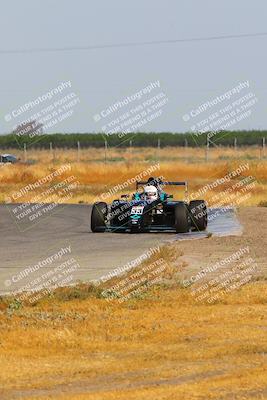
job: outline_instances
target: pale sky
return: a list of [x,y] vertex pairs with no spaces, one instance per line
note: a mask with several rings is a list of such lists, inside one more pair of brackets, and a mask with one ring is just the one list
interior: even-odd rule
[[[250,116],[236,124],[235,129],[267,129],[266,118],[266,85],[267,56],[266,52],[267,36],[222,40],[159,44],[145,46],[106,48],[80,51],[27,53],[4,53],[11,50],[75,47],[138,42],[144,42],[261,33],[266,31],[267,2],[263,0],[201,0],[161,0],[112,1],[72,0],[12,0],[8,2],[1,0],[0,31],[1,42],[0,49],[1,68],[0,81],[1,92],[0,105],[0,133],[6,133],[10,128],[4,117],[13,110],[56,87],[62,82],[70,81],[72,90],[79,97],[80,103],[75,106],[73,114],[48,132],[88,132],[99,131],[102,125],[94,121],[93,116],[120,100],[139,91],[153,82],[160,81],[160,89],[168,99],[161,116],[144,125],[143,131],[165,131],[182,132],[189,129],[190,124],[181,117],[207,101],[221,95],[244,81],[249,81],[250,89],[258,99]],[[153,95],[159,93],[158,89],[153,89]]]

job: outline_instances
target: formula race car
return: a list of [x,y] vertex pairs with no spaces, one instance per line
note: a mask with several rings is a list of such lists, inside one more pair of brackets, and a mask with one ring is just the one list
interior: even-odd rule
[[[178,233],[185,233],[191,230],[204,231],[207,226],[207,207],[204,200],[200,200],[186,201],[188,194],[188,186],[187,182],[165,182],[158,178],[151,177],[145,182],[136,182],[136,191],[130,200],[130,195],[122,195],[120,200],[114,200],[110,206],[103,202],[98,202],[93,205],[91,216],[91,228],[92,232],[103,232],[107,231],[124,232],[129,232],[133,233],[155,231],[174,231]],[[164,190],[165,187],[170,185],[179,186],[185,186],[185,201],[177,201],[173,200],[173,196],[167,194]]]

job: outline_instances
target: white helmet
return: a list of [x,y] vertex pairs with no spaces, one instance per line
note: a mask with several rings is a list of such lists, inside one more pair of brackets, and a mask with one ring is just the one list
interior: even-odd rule
[[151,185],[147,185],[149,186],[145,186],[144,191],[145,195],[145,199],[148,200],[154,201],[158,199],[158,192],[156,187]]

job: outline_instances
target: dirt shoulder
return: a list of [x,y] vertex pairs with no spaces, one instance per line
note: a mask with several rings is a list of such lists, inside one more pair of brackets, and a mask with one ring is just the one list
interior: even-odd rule
[[256,276],[261,277],[267,277],[267,271],[267,208],[263,207],[245,207],[237,210],[237,216],[243,227],[243,234],[240,236],[211,237],[199,240],[177,242],[176,245],[183,253],[183,259],[188,264],[181,274],[182,278],[187,278],[201,270],[207,267],[212,266],[219,261],[223,260],[235,253],[239,250],[248,247],[248,252],[239,259],[243,259],[248,255],[252,258],[258,266]]

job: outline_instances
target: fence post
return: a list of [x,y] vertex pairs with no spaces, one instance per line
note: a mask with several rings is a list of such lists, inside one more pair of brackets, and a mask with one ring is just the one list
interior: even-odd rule
[[207,133],[206,149],[206,162],[208,162],[209,158],[209,147],[210,143],[209,142],[209,137]]
[[237,138],[235,138],[234,141],[234,149],[236,152],[237,148]]
[[160,156],[161,142],[160,138],[158,138],[157,153],[158,162],[160,160]]
[[264,159],[265,157],[265,142],[266,140],[264,136],[262,139],[262,151],[263,155],[262,155]]
[[107,162],[107,142],[105,139],[105,165]]
[[77,141],[77,161],[80,162],[80,141]]
[[24,145],[24,162],[27,162],[27,146],[25,142]]
[[54,162],[53,149],[53,145],[51,141],[49,145],[50,147],[50,154],[51,160],[53,160]]

